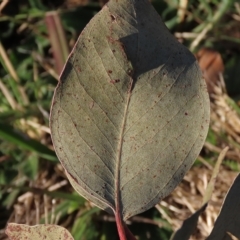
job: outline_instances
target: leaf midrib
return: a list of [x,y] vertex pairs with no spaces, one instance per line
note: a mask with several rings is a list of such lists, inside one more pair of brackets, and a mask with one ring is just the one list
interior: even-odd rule
[[123,219],[120,202],[120,171],[121,157],[123,142],[123,138],[124,132],[127,116],[128,109],[131,96],[131,92],[133,85],[133,81],[132,77],[130,76],[129,75],[130,79],[131,77],[130,82],[131,80],[129,88],[128,93],[124,114],[122,123],[120,135],[119,142],[117,150],[118,152],[116,162],[116,168],[115,173],[116,171],[115,186],[115,200],[116,214],[122,215],[119,217],[122,219]]

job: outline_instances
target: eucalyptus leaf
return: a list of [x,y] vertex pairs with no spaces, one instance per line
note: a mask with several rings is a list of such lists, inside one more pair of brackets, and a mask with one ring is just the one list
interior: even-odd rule
[[171,192],[181,180],[199,154],[205,140],[209,123],[209,99],[202,74],[193,55],[172,36],[148,0],[111,0],[90,22],[82,32],[66,64],[55,92],[51,112],[50,122],[54,146],[59,159],[68,173],[70,181],[78,192],[101,208],[114,213],[116,217],[125,220],[152,207]]
[[226,199],[225,199],[220,213],[214,225],[214,227],[211,233],[207,239],[208,240],[229,240],[234,239],[230,236],[233,236],[238,239],[240,239],[240,185],[240,175],[239,173],[235,180],[226,196]]
[[10,239],[11,240],[33,240],[31,239],[38,240],[51,240],[55,239],[62,240],[74,240],[70,233],[69,234],[68,230],[60,226],[48,224],[37,225],[33,226],[29,226],[24,224],[10,223],[9,223],[6,230],[6,233]]
[[205,210],[207,206],[207,203],[205,203],[201,208],[192,214],[189,218],[185,219],[180,229],[177,230],[173,235],[170,240],[189,240],[191,236],[194,232],[196,229],[196,225],[197,227],[198,220],[200,216]]

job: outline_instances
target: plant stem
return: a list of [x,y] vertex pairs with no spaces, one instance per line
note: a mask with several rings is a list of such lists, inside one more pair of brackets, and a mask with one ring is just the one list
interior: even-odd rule
[[120,239],[121,240],[136,240],[136,239],[129,229],[128,228],[126,224],[124,223],[121,217],[120,211],[117,209],[116,208],[116,212],[115,216],[118,232]]
[[136,239],[132,233],[128,228],[126,224],[124,224],[125,231],[127,238],[127,240],[136,240]]
[[129,240],[126,237],[125,231],[125,227],[122,219],[121,216],[119,209],[116,209],[116,212],[115,217],[117,226],[118,232],[120,239],[121,240]]

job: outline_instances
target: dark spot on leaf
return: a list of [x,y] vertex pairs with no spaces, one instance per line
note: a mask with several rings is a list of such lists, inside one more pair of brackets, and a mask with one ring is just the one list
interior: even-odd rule
[[120,82],[120,79],[114,79],[116,80],[111,80],[110,83],[112,83],[112,84]]

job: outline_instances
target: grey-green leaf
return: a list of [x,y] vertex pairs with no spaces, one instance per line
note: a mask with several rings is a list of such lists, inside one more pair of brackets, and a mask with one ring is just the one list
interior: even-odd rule
[[238,239],[240,239],[240,173],[236,178],[229,191],[224,202],[220,213],[214,225],[214,227],[211,233],[207,239],[208,240],[229,240],[234,239],[230,236],[232,235]]
[[58,157],[80,193],[103,209],[113,209],[109,212],[119,212],[125,220],[152,207],[173,190],[181,180],[198,155],[203,145],[207,133],[209,121],[209,100],[204,80],[200,70],[193,55],[170,34],[159,16],[147,0],[111,0],[90,22],[82,32],[66,64],[55,92],[51,113],[51,128],[53,141]]

